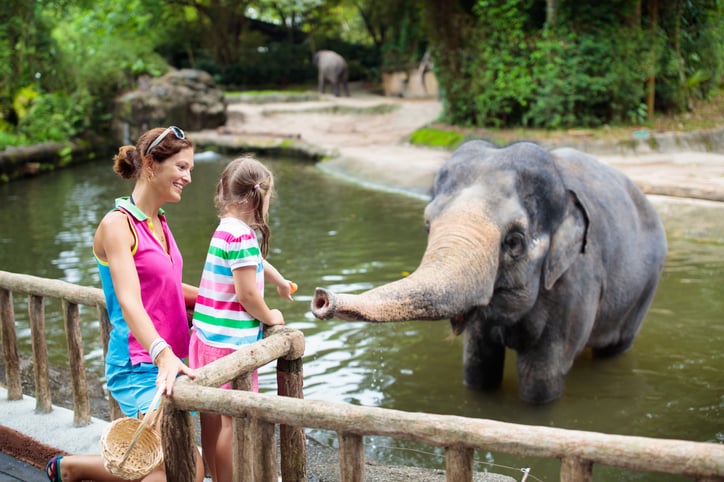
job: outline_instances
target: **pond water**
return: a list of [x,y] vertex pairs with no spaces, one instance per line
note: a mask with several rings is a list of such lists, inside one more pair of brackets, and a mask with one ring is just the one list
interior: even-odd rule
[[[724,443],[724,324],[721,317],[724,310],[724,208],[721,204],[672,202],[659,197],[654,199],[667,227],[669,253],[662,282],[633,350],[612,360],[594,360],[585,352],[573,367],[562,400],[537,408],[518,401],[513,353],[508,353],[503,388],[492,394],[467,390],[462,383],[462,339],[449,340],[448,321],[374,324],[316,320],[309,307],[316,286],[339,292],[359,292],[399,278],[415,269],[427,243],[422,217],[425,200],[367,189],[330,176],[312,164],[296,160],[261,159],[275,172],[277,191],[271,210],[272,235],[270,261],[287,277],[300,285],[294,303],[280,299],[272,289],[266,294],[269,305],[283,310],[288,324],[304,332],[306,340],[304,367],[305,398],[399,409],[620,434]],[[73,167],[56,173],[0,186],[0,269],[100,287],[100,282],[90,246],[97,222],[112,205],[114,197],[129,193],[132,185],[113,174],[110,162]],[[208,242],[217,221],[212,201],[214,186],[227,159],[199,160],[180,204],[166,206],[170,225],[185,258],[185,281],[197,284]],[[444,469],[444,452],[428,446],[378,437],[365,437],[367,456],[386,463]],[[520,479],[520,468],[531,467],[529,480],[558,480],[558,462],[526,458],[522,461],[505,454],[477,451],[476,470],[490,470]],[[82,309],[84,346],[88,367],[103,373],[98,323],[93,309]],[[46,311],[51,363],[67,364],[61,313],[51,301]],[[689,480],[654,474],[626,472],[595,466],[594,480]],[[21,352],[30,353],[26,300],[15,296]],[[272,366],[261,369],[261,391],[275,390],[275,376]],[[308,435],[326,445],[336,446],[336,434],[311,430]]]

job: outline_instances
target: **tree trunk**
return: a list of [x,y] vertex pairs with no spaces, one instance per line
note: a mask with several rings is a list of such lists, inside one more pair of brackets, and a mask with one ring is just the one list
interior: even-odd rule
[[650,55],[649,74],[646,83],[646,94],[647,116],[649,122],[653,120],[655,112],[655,93],[656,71],[656,33],[658,26],[658,0],[651,0],[650,5],[650,10],[649,14],[650,22],[651,48]]
[[546,0],[546,25],[550,28],[555,27],[557,22],[557,14],[558,0]]

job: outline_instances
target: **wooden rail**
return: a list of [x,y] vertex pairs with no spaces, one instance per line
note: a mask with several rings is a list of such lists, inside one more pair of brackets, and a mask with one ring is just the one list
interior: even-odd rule
[[[593,480],[593,464],[601,464],[636,471],[656,472],[689,476],[699,482],[724,482],[724,445],[719,444],[615,435],[517,424],[454,416],[426,414],[303,399],[302,357],[304,346],[302,333],[287,327],[269,329],[264,339],[199,370],[194,381],[182,376],[176,383],[174,393],[164,411],[162,427],[168,479],[182,482],[192,480],[195,443],[189,411],[201,411],[234,416],[234,447],[235,481],[277,481],[275,425],[280,425],[281,474],[284,481],[307,481],[304,427],[337,431],[340,447],[340,481],[359,482],[364,480],[364,435],[376,435],[415,441],[446,448],[446,477],[449,482],[472,482],[474,449],[497,451],[518,456],[552,458],[561,460],[560,480],[564,482],[588,482]],[[82,393],[85,381],[77,312],[77,304],[97,306],[103,331],[109,329],[101,290],[58,281],[0,271],[0,317],[4,360],[10,400],[22,398],[12,298],[12,292],[28,295],[39,411],[52,409],[47,380],[47,356],[45,350],[43,299],[49,297],[63,300],[63,310],[72,370],[76,423],[83,424],[88,410],[87,394]],[[277,359],[278,396],[250,392],[250,372]],[[211,388],[231,379],[234,391]]]

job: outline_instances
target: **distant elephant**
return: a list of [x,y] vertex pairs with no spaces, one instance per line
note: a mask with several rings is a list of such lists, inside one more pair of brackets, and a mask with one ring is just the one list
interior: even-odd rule
[[666,233],[657,212],[640,190],[622,173],[575,149],[559,149],[549,152],[534,144],[521,142],[500,149],[484,141],[470,141],[458,148],[436,173],[430,202],[425,209],[425,220],[429,235],[426,251],[417,270],[407,277],[359,294],[337,294],[318,287],[312,302],[312,311],[317,318],[383,322],[450,318],[455,334],[464,333],[464,382],[472,388],[491,389],[502,384],[505,347],[516,350],[520,399],[533,403],[547,403],[561,397],[567,375],[577,354],[589,346],[595,356],[612,356],[630,349],[654,296],[662,271],[667,249]]
[[327,50],[320,50],[315,53],[314,58],[314,63],[317,67],[318,71],[318,88],[320,93],[324,93],[325,89],[325,83],[330,82],[332,91],[337,98],[340,94],[340,84],[344,89],[345,95],[349,97],[347,64],[344,58],[339,54],[333,51]]

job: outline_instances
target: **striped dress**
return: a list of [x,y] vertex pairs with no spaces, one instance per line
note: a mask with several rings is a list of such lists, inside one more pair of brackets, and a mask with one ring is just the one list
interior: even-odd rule
[[262,335],[261,323],[246,312],[236,295],[234,284],[233,270],[241,267],[256,266],[256,284],[262,297],[264,293],[264,274],[263,261],[255,232],[241,220],[231,217],[223,217],[212,237],[203,270],[193,318],[193,326],[200,340],[210,346],[235,349],[242,345],[257,341]]

